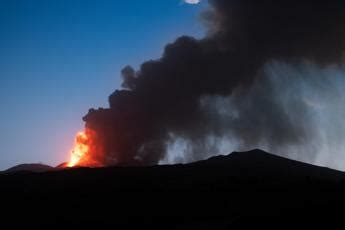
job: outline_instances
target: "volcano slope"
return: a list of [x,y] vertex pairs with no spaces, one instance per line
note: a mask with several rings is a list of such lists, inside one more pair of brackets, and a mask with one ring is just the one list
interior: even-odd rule
[[141,167],[78,168],[40,173],[21,172],[0,175],[1,212],[1,223],[39,227],[57,226],[62,227],[107,227],[111,226],[123,228],[144,227],[167,229],[227,229],[235,227],[279,227],[322,226],[329,227],[341,222],[342,209],[345,204],[345,173],[329,169],[306,164],[272,155],[259,150],[246,152],[235,152],[227,156],[213,157],[207,160],[184,165]]

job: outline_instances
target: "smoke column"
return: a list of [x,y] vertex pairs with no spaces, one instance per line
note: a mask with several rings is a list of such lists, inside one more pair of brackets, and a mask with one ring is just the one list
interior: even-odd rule
[[[109,109],[91,109],[84,119],[87,130],[93,130],[95,142],[98,147],[92,154],[93,160],[102,165],[151,165],[164,161],[189,161],[201,159],[223,151],[242,150],[258,147],[305,161],[331,164],[325,153],[336,152],[345,133],[340,115],[333,113],[342,102],[340,89],[335,90],[340,83],[345,86],[342,74],[343,53],[345,46],[345,5],[339,0],[312,1],[308,0],[291,1],[275,0],[209,0],[211,8],[201,15],[203,23],[208,27],[208,35],[204,38],[199,40],[184,35],[165,47],[164,53],[160,59],[147,61],[137,71],[128,65],[122,71],[123,89],[115,91],[109,98]],[[324,129],[330,120],[339,122],[338,131],[333,128]],[[180,158],[171,157],[173,151],[182,152]],[[328,107],[322,108],[325,103]],[[333,101],[336,97],[339,101]]]

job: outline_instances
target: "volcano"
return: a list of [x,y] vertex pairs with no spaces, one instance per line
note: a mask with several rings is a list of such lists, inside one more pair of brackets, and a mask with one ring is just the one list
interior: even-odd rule
[[307,226],[334,225],[340,213],[338,209],[344,206],[345,173],[327,168],[319,167],[283,158],[258,150],[247,152],[235,152],[227,156],[217,156],[206,160],[183,165],[165,165],[146,167],[71,168],[43,173],[16,173],[0,175],[0,189],[2,210],[6,210],[2,220],[11,222],[12,225],[23,224],[42,227],[55,226],[82,226],[134,228],[158,227],[165,229],[189,229],[197,227],[203,229],[227,229],[238,226],[271,226],[303,224]]

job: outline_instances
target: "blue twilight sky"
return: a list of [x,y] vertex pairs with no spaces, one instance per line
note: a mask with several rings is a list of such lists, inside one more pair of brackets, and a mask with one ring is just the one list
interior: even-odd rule
[[130,64],[136,67],[145,60],[159,58],[166,43],[174,41],[177,36],[186,35],[202,37],[205,32],[198,18],[199,13],[208,6],[206,2],[196,5],[182,4],[182,0],[22,0],[0,0],[0,127],[0,170],[21,163],[36,163],[40,162],[52,165],[56,165],[66,160],[73,144],[75,133],[83,128],[82,118],[91,107],[106,107],[108,96],[121,85],[120,71],[124,66]]

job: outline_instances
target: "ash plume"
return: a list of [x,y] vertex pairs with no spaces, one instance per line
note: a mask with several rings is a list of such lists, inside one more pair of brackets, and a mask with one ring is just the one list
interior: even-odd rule
[[[312,117],[315,112],[310,106],[310,102],[303,88],[306,82],[314,80],[323,84],[323,77],[316,77],[312,74],[299,75],[300,71],[310,68],[322,70],[342,66],[345,43],[345,4],[339,0],[312,1],[308,0],[293,1],[273,0],[209,0],[210,9],[201,15],[203,23],[208,27],[207,37],[201,39],[185,36],[180,37],[174,42],[167,45],[161,58],[143,63],[138,71],[127,65],[122,71],[123,82],[121,90],[116,90],[109,98],[109,109],[91,109],[84,119],[87,128],[96,132],[97,144],[101,146],[101,152],[94,154],[96,160],[104,165],[122,164],[127,165],[149,165],[156,164],[166,158],[171,148],[184,146],[183,159],[187,161],[205,158],[208,154],[219,152],[222,146],[230,145],[238,149],[257,147],[276,150],[282,154],[289,151],[295,146],[304,146],[320,137]],[[312,161],[317,157],[309,152],[303,159]],[[291,71],[284,72],[284,69],[292,67]]]

